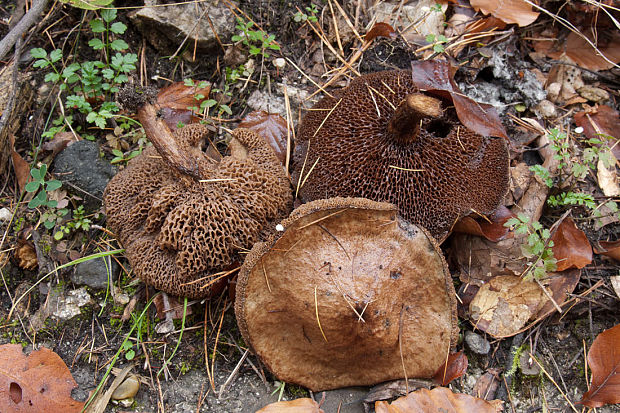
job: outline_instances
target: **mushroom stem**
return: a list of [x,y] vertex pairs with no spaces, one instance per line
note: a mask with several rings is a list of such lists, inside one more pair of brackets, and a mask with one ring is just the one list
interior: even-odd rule
[[199,166],[199,162],[195,155],[174,138],[173,134],[162,118],[158,116],[156,107],[150,103],[146,103],[137,110],[138,118],[144,128],[146,135],[153,144],[156,149],[168,166],[182,173],[193,177],[197,179],[203,179]]
[[434,118],[442,117],[441,100],[419,93],[413,93],[406,96],[397,108],[394,114],[390,120],[387,127],[389,133],[395,142],[402,145],[406,145],[415,142],[419,134],[422,119],[429,117]]

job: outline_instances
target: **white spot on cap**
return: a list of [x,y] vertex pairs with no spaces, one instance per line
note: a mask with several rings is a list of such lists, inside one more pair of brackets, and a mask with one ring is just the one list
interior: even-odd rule
[[584,128],[580,126],[576,128],[575,129],[575,133],[579,133],[579,134],[583,133],[584,129]]
[[280,231],[284,231],[284,227],[280,224],[277,224],[276,226],[276,230],[282,232]]

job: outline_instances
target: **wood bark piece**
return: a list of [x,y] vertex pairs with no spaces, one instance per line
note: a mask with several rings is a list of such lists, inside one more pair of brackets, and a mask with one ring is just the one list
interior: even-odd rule
[[315,391],[357,385],[369,385],[404,377],[431,377],[442,363],[458,336],[455,295],[450,274],[437,243],[426,231],[398,217],[396,205],[359,198],[334,198],[310,202],[296,209],[268,242],[256,244],[246,259],[239,275],[235,308],[239,327],[245,340],[268,367],[279,379],[305,386]]

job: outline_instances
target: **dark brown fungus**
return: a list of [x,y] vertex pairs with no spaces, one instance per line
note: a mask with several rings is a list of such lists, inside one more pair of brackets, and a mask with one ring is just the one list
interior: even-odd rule
[[428,229],[437,240],[443,241],[457,219],[472,212],[487,214],[493,212],[499,205],[508,188],[509,158],[505,139],[483,136],[463,126],[449,100],[440,100],[424,93],[415,86],[411,71],[380,72],[358,77],[348,86],[319,101],[305,116],[300,127],[295,148],[293,182],[298,188],[298,195],[304,202],[337,196],[357,196],[396,204],[404,218]]
[[296,208],[269,241],[257,243],[247,257],[239,274],[235,307],[238,324],[245,340],[268,367],[279,379],[307,387],[315,391],[357,385],[372,385],[383,381],[406,377],[431,377],[442,363],[458,337],[455,296],[450,274],[437,243],[425,230],[400,218],[395,205],[358,198],[333,198],[311,202]]
[[[164,124],[150,123],[155,117],[144,123],[147,135],[154,143],[111,180],[106,189],[104,198],[109,228],[116,233],[136,274],[148,284],[169,293],[194,298],[208,296],[215,274],[226,269],[239,258],[238,252],[243,249],[250,249],[266,226],[286,216],[292,205],[290,184],[278,159],[266,142],[253,132],[246,129],[235,129],[230,146],[231,154],[216,161],[206,156],[199,147],[209,133],[203,125],[192,124],[171,133]],[[153,115],[154,107],[147,105],[139,110],[140,119]]]

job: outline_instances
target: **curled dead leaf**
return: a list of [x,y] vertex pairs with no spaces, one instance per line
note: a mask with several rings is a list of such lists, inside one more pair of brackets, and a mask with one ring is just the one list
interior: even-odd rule
[[501,371],[500,369],[490,368],[479,378],[474,386],[473,391],[475,397],[481,398],[487,400],[492,400],[496,392],[500,382],[499,378]]
[[31,241],[26,240],[20,237],[17,242],[17,246],[14,253],[14,257],[17,262],[18,266],[23,269],[31,270],[35,269],[38,265],[38,261],[34,245]]
[[370,42],[377,37],[382,37],[393,38],[396,36],[396,32],[392,26],[387,23],[383,22],[377,22],[371,29],[364,37],[365,42]]
[[565,218],[560,224],[551,238],[554,244],[552,248],[553,254],[557,261],[557,271],[563,271],[570,268],[582,268],[588,265],[592,262],[592,248],[584,232],[577,228],[574,222],[571,218]]
[[485,14],[489,14],[509,24],[516,24],[521,27],[526,26],[534,22],[539,15],[539,12],[533,11],[530,3],[523,0],[513,0],[509,1],[499,0],[471,0],[470,3],[475,10],[483,12]]
[[509,209],[502,205],[489,217],[476,217],[475,215],[471,215],[464,217],[458,221],[453,228],[453,232],[457,232],[480,236],[485,238],[490,241],[497,242],[512,234],[511,233],[510,229],[503,225],[514,215]]
[[467,357],[462,350],[458,352],[449,354],[445,363],[437,369],[433,377],[434,382],[442,386],[445,386],[454,380],[462,376],[466,373],[468,365],[468,361]]
[[28,162],[21,157],[15,150],[15,136],[9,133],[9,140],[11,151],[11,155],[14,171],[20,190],[20,192],[24,192],[26,184],[31,180],[30,171],[30,166]]
[[[285,164],[287,151],[287,123],[285,119],[278,114],[274,114],[263,111],[254,111],[247,114],[238,126],[240,128],[247,128],[255,131],[266,141],[267,141],[282,163]],[[290,148],[294,147],[292,141]]]
[[290,401],[283,401],[272,403],[257,411],[256,413],[323,413],[323,411],[315,401],[309,398],[301,398]]
[[199,119],[195,114],[196,111],[188,108],[200,108],[202,102],[209,98],[211,87],[210,83],[205,81],[194,81],[194,85],[187,85],[183,82],[175,82],[160,90],[157,96],[157,104],[159,108],[159,113],[171,130],[175,130],[178,127],[179,123],[186,124],[197,122]]
[[484,136],[502,137],[508,139],[506,132],[495,109],[492,105],[476,102],[464,95],[459,89],[453,78],[456,69],[444,61],[432,60],[426,61],[412,61],[412,75],[414,84],[428,94],[451,100],[455,107],[459,120],[469,129]]
[[22,352],[22,346],[18,344],[5,344],[0,347],[0,412],[29,412],[66,413],[81,412],[84,403],[71,399],[71,390],[78,386],[65,363],[57,354],[46,348],[34,351],[27,356]]
[[384,401],[380,401],[376,402],[375,407],[376,413],[432,413],[439,412],[470,413],[494,413],[502,411],[502,401],[498,400],[488,401],[465,394],[453,393],[450,389],[443,387],[439,387],[432,390],[422,389],[410,393],[406,396],[401,397],[389,404]]
[[595,138],[603,140],[608,139],[600,134],[603,134],[610,137],[607,142],[608,146],[612,148],[612,152],[616,159],[620,159],[620,144],[618,144],[620,137],[620,114],[614,109],[605,105],[598,105],[587,111],[578,112],[574,117],[577,126],[582,127],[587,138],[591,139]]
[[592,381],[589,390],[583,396],[580,403],[590,408],[601,407],[608,404],[620,403],[620,324],[604,331],[598,335],[592,344],[587,357],[588,364],[592,372]]
[[611,258],[617,260],[615,261],[620,261],[620,240],[615,241],[599,241],[594,251],[597,254],[604,255]]

